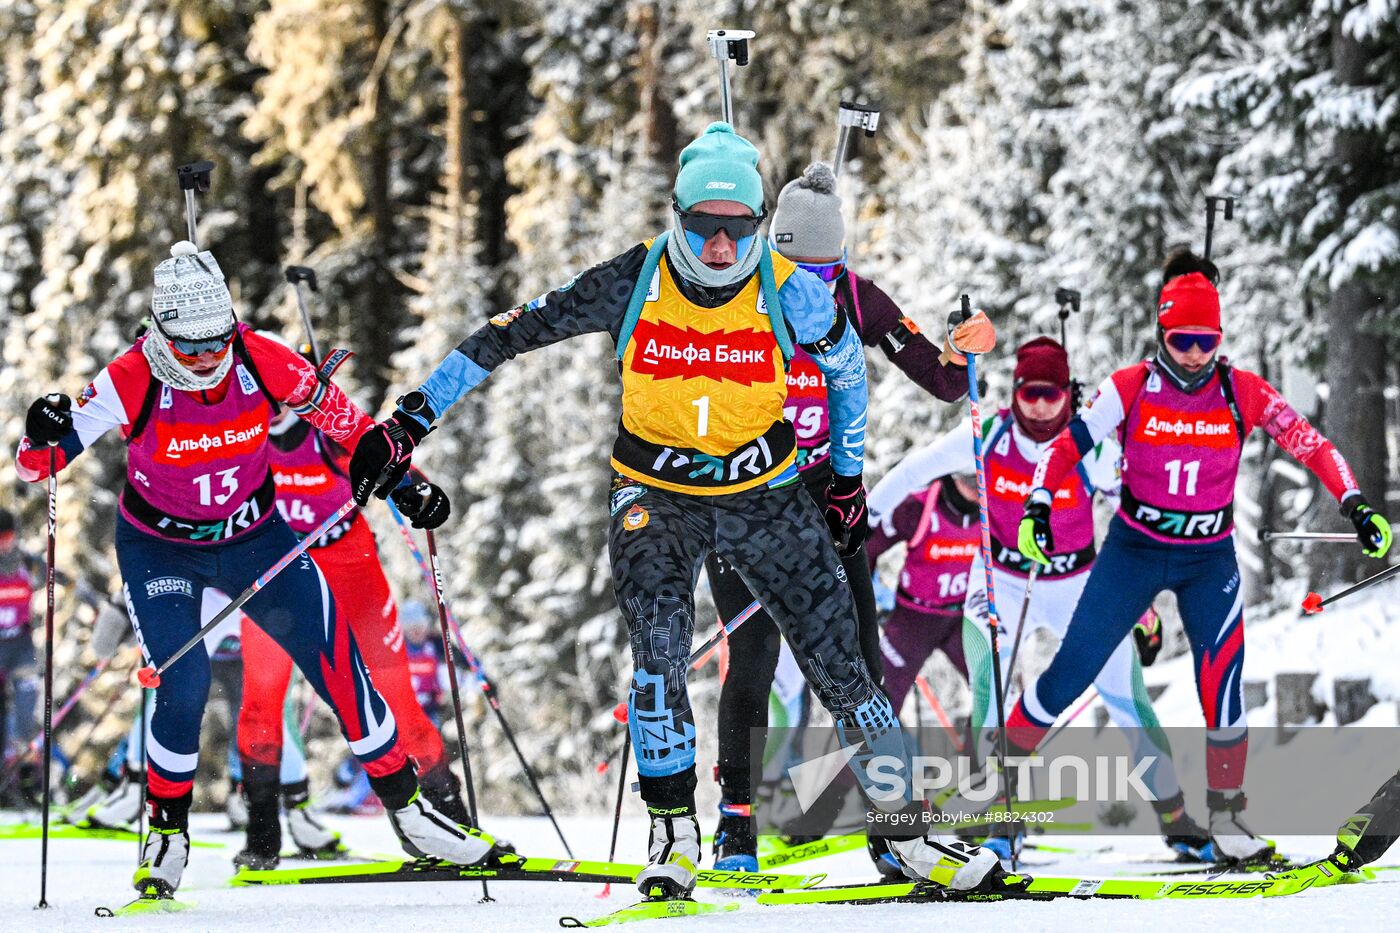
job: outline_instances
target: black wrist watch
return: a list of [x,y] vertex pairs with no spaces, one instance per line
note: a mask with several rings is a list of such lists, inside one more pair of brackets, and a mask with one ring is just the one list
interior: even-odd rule
[[415,390],[397,398],[396,405],[405,412],[421,416],[430,423],[435,420],[435,414],[429,406],[426,395],[420,390]]

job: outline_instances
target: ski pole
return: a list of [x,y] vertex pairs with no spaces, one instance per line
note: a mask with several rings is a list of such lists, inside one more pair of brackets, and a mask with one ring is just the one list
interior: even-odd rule
[[738,66],[746,66],[749,62],[749,40],[754,38],[756,34],[749,30],[718,29],[708,31],[707,39],[711,56],[716,59],[719,65],[721,84],[721,110],[724,123],[734,126],[729,65],[731,59]]
[[[622,749],[622,760],[619,772],[617,793],[608,862],[612,863],[615,857],[623,800],[625,791],[631,741],[628,711],[628,704],[624,701],[616,706],[613,711],[614,718],[624,726],[625,737]],[[610,882],[608,882],[598,897],[606,897],[610,895]]]
[[188,240],[198,248],[197,229],[197,207],[196,194],[209,192],[211,184],[211,174],[216,164],[207,160],[202,160],[177,167],[177,178],[184,197],[187,225]]
[[1013,645],[1013,649],[1009,661],[1001,702],[1004,704],[1014,674],[1025,629],[1025,625],[1033,588],[1041,566],[1038,562],[1032,562],[1025,593],[1020,611],[1017,630]]
[[197,645],[201,644],[204,638],[244,605],[250,598],[272,581],[276,576],[309,548],[357,505],[352,497],[344,503],[256,580],[233,601],[216,615],[159,667],[148,665],[137,671],[137,679],[141,686],[147,688],[157,688],[160,684],[161,675]]
[[838,106],[838,136],[833,159],[833,174],[839,179],[847,157],[853,132],[861,129],[867,138],[873,138],[878,127],[881,112],[878,107],[850,102],[842,100]]
[[1203,259],[1210,260],[1212,255],[1213,234],[1217,204],[1223,205],[1222,211],[1224,219],[1228,221],[1233,219],[1235,200],[1234,196],[1206,196],[1206,227],[1203,254]]
[[[1006,764],[1008,754],[1005,711],[1003,698],[1004,686],[999,655],[998,619],[995,600],[986,473],[984,458],[979,392],[976,375],[976,353],[966,353],[968,383],[978,490],[979,515],[981,527],[981,553],[984,566],[986,594],[988,602],[988,621],[997,705],[998,731],[997,753],[1003,780],[1003,796],[1008,816],[1014,823],[1014,814]],[[961,298],[961,308],[964,322],[972,316],[970,298],[965,293]],[[1010,847],[1013,872],[1016,867],[1016,853],[1013,834]]]
[[1310,615],[1322,612],[1325,607],[1347,596],[1390,578],[1400,572],[1400,564],[1396,564],[1342,591],[1324,599],[1317,592],[1309,592],[1302,602],[1302,607],[1305,613]]
[[1073,710],[1067,718],[1053,727],[1039,744],[1038,751],[1043,751],[1053,739],[1066,728],[1099,697],[1096,688],[1090,687],[1085,699]]
[[[438,606],[441,638],[453,704],[453,709],[459,749],[461,755],[468,796],[469,815],[474,826],[480,826],[474,781],[466,738],[454,656],[447,620],[447,611],[440,571],[434,534],[432,529],[426,529],[429,562],[432,571],[434,593]],[[486,878],[481,879],[483,895],[482,903],[495,900],[490,896]]]
[[1358,539],[1354,533],[1291,532],[1273,531],[1261,529],[1258,533],[1258,537],[1261,542],[1276,540],[1296,540],[1335,543],[1354,543]]
[[49,458],[47,528],[46,606],[45,628],[44,707],[43,739],[44,743],[42,792],[41,888],[37,909],[47,909],[49,905],[46,898],[51,787],[53,709],[52,705],[56,559],[57,474],[58,470],[56,443],[49,443]]
[[709,653],[718,646],[721,641],[726,638],[744,622],[762,608],[759,600],[755,599],[743,610],[721,628],[704,643],[691,653],[689,660],[692,669],[699,669],[708,658]]
[[[531,787],[540,803],[546,816],[552,824],[569,858],[574,857],[570,846],[535,775],[517,741],[513,731],[506,718],[496,693],[495,687],[477,658],[467,645],[459,625],[444,600],[442,608],[446,615],[447,621],[456,638],[470,673],[475,677],[486,700],[496,717],[508,742],[511,746]],[[432,571],[428,569],[402,515],[394,503],[390,502],[390,508],[421,570],[426,572],[430,586],[433,582]]]
[[933,711],[941,726],[950,738],[956,750],[961,754],[965,749],[965,745],[945,710],[940,703],[927,680],[923,675],[919,675],[915,682],[919,693],[925,700]]
[[319,366],[322,362],[308,309],[300,287],[303,282],[314,292],[319,292],[318,284],[315,271],[309,267],[292,265],[285,268],[286,281],[293,286],[301,318],[307,335],[307,339],[315,365]]

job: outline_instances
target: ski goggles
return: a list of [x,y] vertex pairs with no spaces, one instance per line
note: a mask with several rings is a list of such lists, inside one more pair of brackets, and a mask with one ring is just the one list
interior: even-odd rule
[[187,365],[197,363],[200,356],[211,353],[217,354],[221,357],[228,349],[236,332],[232,330],[225,334],[199,340],[166,337],[167,345],[178,362]]
[[1165,342],[1173,349],[1181,353],[1186,353],[1197,348],[1203,352],[1208,353],[1213,352],[1221,343],[1222,335],[1215,332],[1191,332],[1178,330],[1169,332],[1165,335]]
[[798,263],[799,268],[814,274],[824,282],[829,283],[837,281],[846,271],[846,253],[844,249],[840,260],[824,263]]
[[1066,397],[1067,390],[1062,387],[1048,384],[1039,383],[1023,385],[1016,389],[1016,397],[1022,404],[1030,404],[1038,402],[1046,402],[1055,403]]
[[679,219],[683,230],[709,240],[722,230],[729,238],[736,241],[755,235],[766,218],[766,209],[755,215],[732,216],[686,211],[673,199],[673,207]]

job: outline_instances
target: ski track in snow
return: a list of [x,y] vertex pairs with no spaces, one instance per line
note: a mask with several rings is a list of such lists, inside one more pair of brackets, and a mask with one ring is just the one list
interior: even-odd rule
[[[92,913],[97,906],[118,906],[134,896],[129,884],[135,860],[135,843],[60,839],[50,841],[49,911],[37,912],[39,840],[0,841],[0,930],[51,931],[125,930],[240,931],[263,933],[330,931],[490,931],[494,933],[557,930],[561,914],[589,919],[637,900],[632,888],[615,885],[610,899],[596,898],[602,886],[541,882],[500,882],[489,885],[496,903],[480,904],[480,882],[376,884],[234,888],[225,886],[242,836],[221,831],[226,824],[221,814],[195,814],[195,839],[225,842],[225,849],[194,849],[180,897],[195,905],[192,910],[165,916],[99,919]],[[819,924],[826,930],[875,933],[949,925],[1014,925],[1018,930],[1171,931],[1266,928],[1294,932],[1343,928],[1349,933],[1393,928],[1400,907],[1400,872],[1385,872],[1377,882],[1314,890],[1285,898],[1151,903],[1124,901],[982,904],[761,907],[740,897],[740,911],[649,924],[700,931],[775,931]],[[1035,861],[1058,860],[1031,873],[1096,877],[1148,869],[1150,865],[1125,863],[1121,857],[1165,853],[1155,838],[1112,838],[1065,836],[1039,838],[1089,851],[1112,842],[1113,853],[1058,856],[1043,852],[1027,853]],[[543,818],[488,819],[485,824],[513,841],[526,854],[562,856],[562,847]],[[353,849],[370,854],[399,851],[386,818],[326,816]],[[605,818],[571,817],[561,821],[577,856],[604,859],[611,823]],[[795,865],[789,871],[828,872],[829,882],[874,880],[863,851]],[[645,856],[645,820],[628,818],[620,834],[618,860],[637,862]],[[1331,850],[1330,838],[1280,838],[1281,850],[1296,857],[1317,857]],[[724,895],[702,888],[699,900],[721,900]]]

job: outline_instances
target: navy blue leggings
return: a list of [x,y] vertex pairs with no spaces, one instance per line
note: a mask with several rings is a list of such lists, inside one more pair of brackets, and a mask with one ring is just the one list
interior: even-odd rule
[[[324,578],[309,555],[303,553],[243,606],[243,611],[287,652],[321,697],[337,715],[351,750],[373,776],[399,770],[407,761],[398,744],[394,717],[373,685],[347,624],[339,616]],[[297,536],[276,512],[258,528],[225,543],[197,545],[164,539],[142,531],[119,515],[116,533],[116,547],[127,603],[137,638],[149,663],[161,664],[200,629],[203,591],[208,586],[230,595],[239,594],[297,544]],[[196,769],[201,720],[211,681],[210,659],[203,647],[196,647],[164,673],[156,694],[147,759],[151,793],[163,798],[180,796],[191,788]]]
[[1028,744],[1019,736],[1039,736],[1079,697],[1154,598],[1163,590],[1175,593],[1194,658],[1198,693],[1207,728],[1207,770],[1209,787],[1228,791],[1242,786],[1247,743],[1242,677],[1244,654],[1243,595],[1233,537],[1208,544],[1165,544],[1140,533],[1115,516],[1062,642],[1048,669],[1025,691],[1008,721],[1008,727],[1029,730],[1018,734],[1018,744]]

